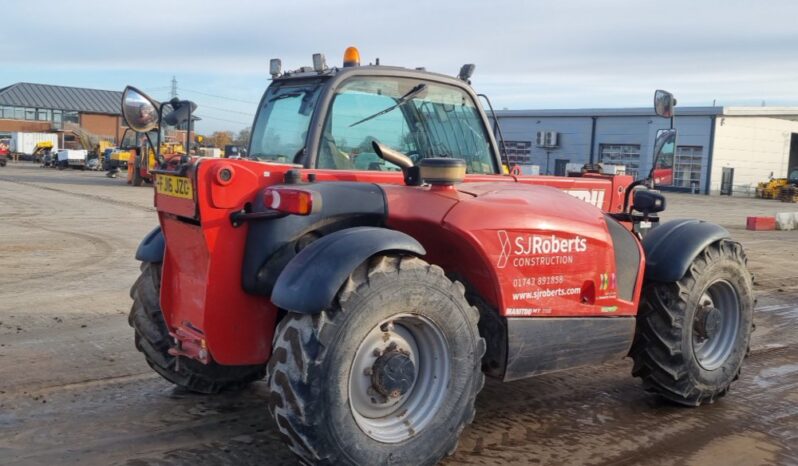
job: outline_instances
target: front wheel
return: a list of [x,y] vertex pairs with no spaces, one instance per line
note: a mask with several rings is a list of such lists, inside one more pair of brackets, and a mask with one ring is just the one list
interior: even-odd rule
[[317,315],[287,314],[278,326],[267,376],[271,391],[269,409],[286,443],[306,463],[331,465],[394,464],[432,465],[454,451],[461,431],[474,417],[474,399],[485,381],[480,367],[485,345],[477,329],[478,311],[466,302],[462,285],[447,279],[440,268],[413,257],[377,256],[354,271],[339,293],[333,306]]
[[239,389],[263,377],[265,373],[264,365],[240,366],[225,366],[214,363],[204,364],[189,358],[181,358],[179,365],[175,356],[168,353],[173,344],[159,304],[161,277],[161,263],[142,262],[141,274],[131,289],[130,294],[134,301],[129,316],[129,323],[134,330],[136,348],[143,353],[150,367],[171,383],[196,393],[211,394],[226,390]]
[[672,283],[652,282],[644,286],[637,323],[637,333],[631,352],[634,361],[633,376],[641,377],[646,388],[676,403],[692,406],[709,403],[726,394],[732,382],[738,378],[744,358],[747,354],[752,329],[754,300],[752,278],[746,267],[746,257],[741,245],[732,241],[722,240],[707,247],[698,255],[680,280]]

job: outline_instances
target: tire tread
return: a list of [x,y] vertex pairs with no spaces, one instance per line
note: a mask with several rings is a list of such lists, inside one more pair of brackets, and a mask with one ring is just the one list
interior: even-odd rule
[[[377,256],[354,270],[342,287],[334,306],[315,315],[287,314],[278,325],[275,335],[274,354],[282,357],[272,357],[268,365],[267,380],[272,390],[269,405],[269,409],[284,440],[293,453],[297,455],[303,464],[345,464],[349,460],[339,457],[337,452],[320,444],[313,434],[313,428],[321,421],[313,416],[318,399],[312,389],[311,382],[321,367],[326,349],[322,341],[331,326],[335,326],[340,313],[348,311],[351,303],[369,287],[370,283],[379,276],[414,274],[433,276],[438,280],[448,281],[441,268],[411,256]],[[484,385],[484,375],[477,363],[475,374],[477,378],[462,417],[457,423],[455,428],[458,433],[444,450],[449,456],[456,450],[459,433],[473,421],[475,412],[474,403],[477,394]],[[472,310],[467,317],[475,329],[480,315],[475,307],[467,306]],[[465,287],[458,282],[452,282],[450,286],[464,300]],[[478,360],[482,358],[486,347],[484,339],[480,337],[477,344]],[[286,353],[295,353],[291,357]]]
[[167,352],[173,345],[159,305],[160,287],[160,263],[142,262],[140,275],[129,292],[134,301],[127,320],[134,331],[136,348],[143,353],[149,366],[168,381],[176,385],[197,393],[212,394],[227,390],[239,389],[265,376],[265,365],[235,366],[223,366],[213,362],[206,365],[183,357],[178,367],[176,358]]

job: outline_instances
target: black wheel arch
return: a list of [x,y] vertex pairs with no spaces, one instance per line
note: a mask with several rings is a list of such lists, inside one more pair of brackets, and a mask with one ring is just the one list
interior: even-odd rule
[[135,257],[138,261],[145,262],[162,262],[163,260],[165,248],[165,241],[161,227],[157,226],[146,235],[139,245],[136,252]]
[[374,255],[391,252],[419,256],[423,256],[426,252],[422,245],[412,237],[399,231],[376,227],[354,227],[337,231],[318,239],[300,251],[285,267],[277,279],[271,295],[271,301],[279,308],[298,313],[309,314],[317,313],[329,307],[341,287],[355,268]]
[[[282,271],[296,256],[307,245],[337,231],[355,227],[366,226],[379,227],[383,226],[387,217],[387,205],[383,190],[376,184],[356,182],[322,182],[305,184],[281,186],[288,188],[294,187],[311,189],[319,194],[322,200],[321,209],[309,215],[289,215],[281,218],[249,222],[241,275],[242,288],[248,293],[270,297],[277,280]],[[264,192],[260,191],[252,205],[252,212],[261,212],[269,210],[262,202]]]
[[708,246],[720,240],[730,238],[729,232],[720,225],[695,219],[678,219],[665,222],[653,229],[643,238],[642,242],[646,258],[645,280],[649,281],[674,282],[682,278],[693,260]]

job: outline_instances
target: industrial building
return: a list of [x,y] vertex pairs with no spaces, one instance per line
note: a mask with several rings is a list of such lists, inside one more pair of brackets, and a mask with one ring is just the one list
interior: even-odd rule
[[[676,152],[673,161],[673,183],[667,189],[707,194],[753,195],[757,184],[771,177],[786,177],[790,169],[798,166],[798,108],[792,107],[677,107],[675,126],[678,132]],[[508,157],[513,164],[540,166],[540,174],[565,175],[569,163],[584,164],[591,161],[624,166],[627,173],[639,178],[647,175],[651,167],[656,130],[669,127],[669,120],[656,116],[651,108],[627,108],[621,109],[524,110],[497,110],[497,119],[503,134]]]
[[0,89],[0,138],[7,137],[14,132],[56,132],[60,134],[62,148],[66,146],[62,143],[71,141],[82,132],[115,142],[119,141],[124,131],[120,108],[122,92],[30,83],[17,83]]
[[[92,149],[86,145],[94,144],[101,139],[119,145],[127,127],[123,120],[121,113],[122,92],[62,86],[28,83],[17,83],[0,89],[0,140],[9,139],[14,132],[37,133],[58,133],[58,147]],[[181,140],[185,137],[186,124],[176,127],[164,127],[165,134],[169,137]],[[199,117],[193,116],[191,121],[198,121]],[[167,104],[164,108],[168,111],[172,108]]]

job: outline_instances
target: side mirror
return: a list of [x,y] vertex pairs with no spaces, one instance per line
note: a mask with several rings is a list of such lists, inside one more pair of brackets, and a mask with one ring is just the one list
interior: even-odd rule
[[137,132],[147,132],[159,126],[158,104],[146,94],[131,86],[127,86],[123,92],[122,101],[122,114],[126,124],[132,129]]
[[655,112],[659,117],[671,118],[674,114],[674,108],[677,102],[673,95],[670,92],[662,90],[655,90],[654,103]]
[[179,100],[175,98],[168,103],[172,106],[173,110],[163,117],[164,122],[171,126],[177,126],[187,121],[190,117],[197,107],[196,103],[186,100]]
[[665,211],[666,203],[665,197],[661,193],[652,191],[645,189],[639,189],[634,192],[633,204],[632,208],[647,217],[651,214]]

